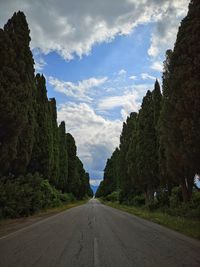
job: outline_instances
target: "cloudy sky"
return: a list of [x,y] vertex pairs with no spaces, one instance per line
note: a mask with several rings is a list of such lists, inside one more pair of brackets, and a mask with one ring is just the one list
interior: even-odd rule
[[57,98],[58,122],[64,120],[66,124],[66,129],[75,137],[79,156],[83,162],[86,170],[90,172],[91,184],[98,184],[102,178],[105,165],[107,159],[119,143],[119,138],[122,127],[122,123],[130,112],[139,110],[142,98],[148,89],[152,90],[156,78],[160,80],[162,73],[162,63],[164,59],[166,49],[173,47],[180,21],[187,14],[188,0],[56,0],[0,0],[0,28],[4,25],[14,12],[19,10],[24,11],[31,31],[31,48],[34,56],[36,72],[43,73],[47,80],[48,96]]

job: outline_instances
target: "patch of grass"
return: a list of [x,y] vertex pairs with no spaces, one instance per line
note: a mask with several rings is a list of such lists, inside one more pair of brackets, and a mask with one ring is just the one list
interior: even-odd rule
[[176,216],[172,216],[168,214],[158,211],[150,211],[145,207],[138,207],[123,205],[116,202],[111,202],[103,201],[101,200],[102,203],[109,206],[135,215],[151,221],[167,227],[171,229],[175,230],[188,236],[198,239],[200,239],[200,220],[196,219],[183,218],[183,217]]

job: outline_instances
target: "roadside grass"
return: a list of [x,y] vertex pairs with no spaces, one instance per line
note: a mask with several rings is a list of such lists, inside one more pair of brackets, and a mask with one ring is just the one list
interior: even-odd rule
[[200,220],[196,219],[192,219],[176,216],[169,215],[169,214],[158,211],[150,211],[145,207],[140,207],[130,206],[119,204],[118,202],[114,202],[102,201],[100,198],[100,201],[104,204],[109,206],[129,213],[151,221],[167,227],[171,229],[175,230],[188,236],[198,239],[200,239]]
[[48,208],[44,210],[41,210],[34,214],[30,216],[17,218],[11,219],[0,219],[0,236],[3,236],[20,229],[25,227],[31,225],[31,224],[46,218],[64,211],[84,204],[88,202],[89,199],[83,199],[85,200],[80,200],[72,202],[73,203],[64,204],[58,207]]

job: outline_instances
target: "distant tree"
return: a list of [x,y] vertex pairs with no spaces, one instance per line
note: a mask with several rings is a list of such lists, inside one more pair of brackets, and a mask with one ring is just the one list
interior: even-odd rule
[[67,192],[67,188],[68,172],[68,160],[67,145],[65,129],[65,123],[63,120],[59,126],[59,164],[59,172],[58,185],[57,187],[63,192]]
[[89,179],[90,181],[89,173],[86,172],[85,174],[84,181],[85,179],[84,185],[85,183],[86,194],[84,194],[90,196],[88,197],[93,197],[93,192],[90,186]]
[[50,129],[50,148],[51,152],[50,163],[51,172],[50,170],[50,183],[57,187],[58,186],[59,168],[59,145],[57,119],[57,118],[56,100],[53,98],[52,97],[49,101],[49,111]]
[[67,190],[72,193],[76,196],[77,195],[76,191],[79,186],[77,176],[77,169],[76,171],[77,165],[76,147],[75,141],[72,135],[68,133],[66,135],[66,140],[68,155],[68,177]]
[[127,169],[127,178],[128,182],[123,190],[124,191],[123,193],[125,198],[127,197],[132,198],[133,196],[134,195],[140,191],[141,191],[139,180],[139,175],[138,177],[139,172],[138,167],[138,157],[137,153],[138,153],[137,147],[138,143],[138,113],[132,113],[132,121],[133,119],[132,128],[132,135],[130,143],[128,148],[127,155],[128,168]]

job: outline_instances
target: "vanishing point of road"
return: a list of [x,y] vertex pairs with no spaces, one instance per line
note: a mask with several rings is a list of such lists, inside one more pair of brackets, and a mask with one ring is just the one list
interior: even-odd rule
[[136,266],[140,267],[162,267],[166,266],[171,267],[175,266],[192,267],[200,266],[200,242],[164,227],[129,214],[101,204],[98,200],[92,199],[88,203],[63,212],[33,224],[6,236],[0,238],[0,267],[109,267],[132,267]]

